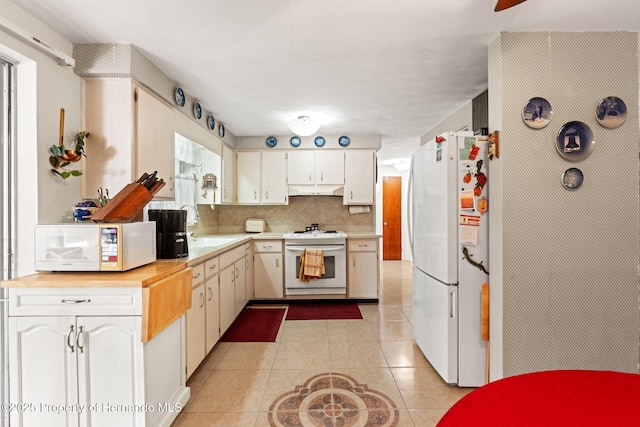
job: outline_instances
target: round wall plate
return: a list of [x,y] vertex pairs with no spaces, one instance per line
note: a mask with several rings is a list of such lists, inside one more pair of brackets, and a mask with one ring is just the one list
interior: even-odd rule
[[219,125],[219,135],[220,137],[224,137],[225,135],[225,127],[221,122]]
[[339,145],[343,147],[347,147],[350,143],[350,138],[347,136],[340,136],[338,140]]
[[208,128],[211,130],[213,130],[215,126],[215,121],[214,116],[210,115],[209,115],[207,119]]
[[562,184],[565,189],[570,190],[576,190],[582,185],[584,178],[583,172],[577,168],[568,168],[562,175]]
[[572,161],[580,161],[586,159],[592,153],[595,143],[593,133],[589,126],[582,122],[578,121],[571,121],[562,126],[557,135],[556,140],[556,149],[561,156],[567,160]]
[[186,98],[183,89],[178,87],[179,88],[176,88],[174,93],[175,99],[176,104],[181,107],[185,106],[185,102]]
[[266,138],[265,142],[267,146],[271,148],[275,147],[277,143],[277,139],[273,136],[270,136]]
[[197,101],[195,104],[194,102],[193,111],[194,117],[199,120],[202,116],[202,110],[201,106]]
[[298,136],[294,136],[290,138],[290,145],[293,147],[299,147],[301,144],[301,138]]
[[314,143],[317,147],[321,147],[325,145],[325,138],[322,136],[318,136],[314,139]]
[[529,100],[523,109],[522,116],[523,120],[528,127],[535,129],[540,129],[548,125],[551,120],[553,113],[551,105],[546,99],[539,97],[534,97]]
[[614,96],[610,96],[601,100],[596,108],[596,118],[599,124],[607,128],[616,128],[622,125],[626,119],[627,111],[626,105],[622,99]]

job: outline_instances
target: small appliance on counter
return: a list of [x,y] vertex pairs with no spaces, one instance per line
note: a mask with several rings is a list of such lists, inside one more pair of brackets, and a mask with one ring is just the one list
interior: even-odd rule
[[187,210],[156,209],[148,209],[149,221],[155,221],[156,227],[157,257],[160,259],[171,259],[188,257],[187,226]]
[[126,271],[156,261],[156,241],[155,222],[135,222],[133,223],[72,223],[41,225],[37,225],[34,230],[35,240],[35,269],[39,271]]
[[266,222],[264,219],[254,218],[248,218],[245,223],[245,229],[246,233],[260,233],[266,231]]

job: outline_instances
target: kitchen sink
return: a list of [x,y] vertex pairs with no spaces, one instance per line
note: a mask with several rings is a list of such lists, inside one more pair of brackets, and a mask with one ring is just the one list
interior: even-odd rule
[[193,248],[206,247],[215,247],[224,245],[232,242],[237,240],[237,237],[210,236],[203,236],[199,237],[190,237],[188,240],[188,246]]

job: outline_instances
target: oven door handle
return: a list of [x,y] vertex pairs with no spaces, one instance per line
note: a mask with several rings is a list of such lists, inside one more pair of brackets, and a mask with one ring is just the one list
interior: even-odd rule
[[332,245],[324,246],[294,246],[288,245],[284,247],[287,249],[285,250],[292,251],[303,251],[308,248],[315,248],[322,249],[324,253],[325,252],[334,251],[344,250],[345,246],[343,245],[336,245],[330,246]]

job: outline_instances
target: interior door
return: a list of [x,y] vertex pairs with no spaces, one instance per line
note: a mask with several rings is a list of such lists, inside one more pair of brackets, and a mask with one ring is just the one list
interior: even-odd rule
[[383,260],[402,260],[401,222],[402,214],[402,181],[401,177],[385,176],[383,180]]

